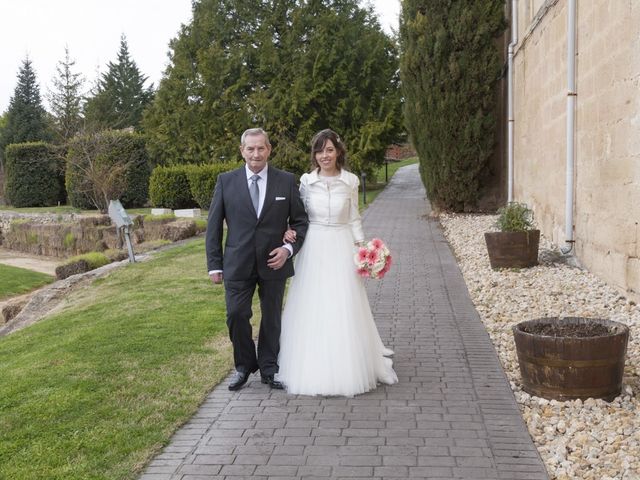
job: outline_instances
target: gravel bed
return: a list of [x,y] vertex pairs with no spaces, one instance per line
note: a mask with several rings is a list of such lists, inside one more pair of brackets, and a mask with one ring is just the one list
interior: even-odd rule
[[[493,271],[490,267],[483,232],[494,231],[495,215],[442,214],[439,218],[446,237],[453,250],[463,274],[471,297],[496,349],[532,437],[552,479],[640,480],[640,308],[613,288],[584,269],[573,267],[564,262],[556,247],[542,236],[540,243],[540,265],[529,269]],[[572,316],[603,318],[620,322],[630,326],[630,331],[622,393],[610,403],[594,399],[559,402],[532,396],[523,391],[511,327],[521,321],[544,317],[559,317]]]

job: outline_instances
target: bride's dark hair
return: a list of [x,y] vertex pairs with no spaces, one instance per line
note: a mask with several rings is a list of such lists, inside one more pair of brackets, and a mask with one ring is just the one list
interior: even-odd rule
[[326,144],[327,140],[331,140],[337,151],[336,167],[340,170],[346,165],[346,148],[338,135],[330,129],[324,129],[315,134],[311,142],[311,161],[312,169],[321,169],[315,157],[316,153],[321,152]]

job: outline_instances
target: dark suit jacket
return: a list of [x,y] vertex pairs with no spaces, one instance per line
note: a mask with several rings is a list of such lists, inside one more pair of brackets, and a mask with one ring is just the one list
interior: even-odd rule
[[[257,219],[250,197],[244,164],[241,168],[220,175],[217,180],[209,212],[206,236],[207,270],[223,270],[225,280],[247,280],[250,276],[255,262],[257,262],[258,275],[266,280],[286,279],[294,274],[292,255],[281,269],[273,270],[267,266],[268,255],[270,251],[283,245],[283,235],[289,226],[297,232],[297,241],[292,245],[295,256],[303,243],[308,224],[308,218],[299,194],[294,175],[269,166],[264,204],[259,218]],[[225,243],[224,254],[222,249],[223,225],[226,220],[227,234]]]

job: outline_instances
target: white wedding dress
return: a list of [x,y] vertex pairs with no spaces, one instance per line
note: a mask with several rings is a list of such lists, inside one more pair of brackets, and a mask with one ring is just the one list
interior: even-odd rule
[[355,253],[354,241],[364,240],[358,206],[358,177],[342,169],[340,176],[325,178],[314,172],[302,176],[300,190],[310,221],[309,228],[302,247],[295,259],[295,275],[291,280],[282,318],[278,378],[291,394],[353,396],[376,388],[378,382],[392,384],[398,381],[389,357],[393,352],[385,348],[375,325],[362,278],[357,275],[353,258]]

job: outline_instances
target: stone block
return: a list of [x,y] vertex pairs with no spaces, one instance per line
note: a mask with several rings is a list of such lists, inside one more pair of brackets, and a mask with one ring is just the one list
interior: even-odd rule
[[201,217],[201,209],[197,208],[195,209],[175,209],[174,213],[176,217],[191,218],[197,218]]
[[0,317],[0,324],[8,322],[18,315],[22,310],[28,301],[28,298],[19,298],[21,299],[14,300],[7,303],[2,309]]
[[90,267],[86,260],[78,260],[78,261],[71,263],[58,266],[55,271],[57,280],[65,279],[70,276],[75,274],[84,273],[92,269]]
[[151,215],[157,216],[162,215],[170,214],[173,212],[172,209],[162,208],[152,208],[151,211]]
[[160,234],[160,238],[174,242],[195,236],[197,229],[195,224],[193,221],[183,220],[179,220],[163,225]]

